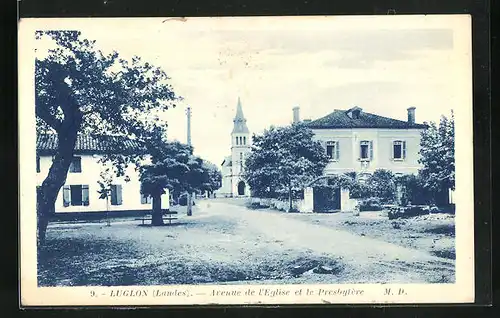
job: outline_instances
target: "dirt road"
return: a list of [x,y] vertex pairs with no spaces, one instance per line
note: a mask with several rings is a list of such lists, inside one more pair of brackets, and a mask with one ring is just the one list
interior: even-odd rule
[[109,285],[204,284],[251,284],[330,283],[437,283],[454,281],[454,261],[436,257],[425,252],[354,234],[334,226],[319,223],[315,224],[296,218],[289,214],[267,210],[250,210],[243,206],[218,200],[199,200],[193,216],[187,217],[181,207],[178,221],[175,226],[155,227],[139,226],[140,221],[129,219],[114,220],[109,228],[103,223],[80,223],[76,224],[58,223],[51,224],[47,233],[47,246],[39,255],[39,283],[43,286],[66,285]]
[[439,258],[425,252],[374,239],[353,234],[341,229],[329,227],[319,224],[313,224],[292,218],[285,213],[266,210],[251,210],[228,202],[203,202],[211,215],[218,215],[239,224],[246,235],[252,237],[257,241],[268,241],[275,240],[280,241],[284,249],[310,250],[314,254],[334,257],[339,259],[350,268],[350,273],[355,281],[358,276],[361,280],[368,279],[373,280],[410,282],[423,282],[437,278],[441,274],[441,279],[446,280],[450,279],[454,271],[454,262],[447,259]]

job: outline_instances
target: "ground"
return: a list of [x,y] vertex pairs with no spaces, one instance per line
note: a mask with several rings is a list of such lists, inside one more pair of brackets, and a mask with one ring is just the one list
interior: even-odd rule
[[389,220],[378,212],[362,212],[359,217],[348,213],[322,214],[287,213],[269,210],[252,210],[245,208],[245,200],[210,199],[198,201],[192,216],[185,216],[185,207],[173,207],[180,212],[175,225],[160,227],[140,226],[141,222],[132,218],[114,219],[108,228],[105,221],[78,223],[61,222],[49,224],[46,247],[39,251],[39,282],[40,286],[117,285],[216,284],[235,284],[346,283],[437,283],[454,282],[455,264],[454,255],[454,218],[446,215],[433,215],[405,220]]

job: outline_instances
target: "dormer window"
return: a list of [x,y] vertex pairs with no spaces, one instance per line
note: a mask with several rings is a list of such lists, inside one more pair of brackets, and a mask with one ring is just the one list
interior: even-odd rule
[[348,111],[347,114],[351,119],[359,119],[360,115],[360,114],[362,110],[361,108],[356,106]]

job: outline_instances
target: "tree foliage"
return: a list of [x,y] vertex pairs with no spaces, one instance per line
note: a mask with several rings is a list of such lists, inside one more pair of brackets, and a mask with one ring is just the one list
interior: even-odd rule
[[424,167],[419,171],[419,175],[422,179],[424,187],[429,191],[436,193],[447,193],[448,189],[455,189],[455,142],[454,115],[452,110],[450,118],[442,116],[438,125],[433,122],[430,123],[428,129],[424,130],[421,135],[421,148],[420,153],[421,157],[419,161]]
[[148,141],[148,152],[150,156],[150,163],[143,164],[140,168],[141,194],[150,195],[153,199],[153,216],[152,225],[160,225],[163,223],[161,218],[157,216],[161,211],[161,195],[165,193],[165,189],[168,189],[171,194],[175,193],[180,194],[184,192],[188,193],[205,191],[211,189],[218,181],[211,180],[214,174],[210,169],[210,166],[200,158],[193,155],[193,149],[190,145],[183,144],[177,141],[169,142],[162,136],[153,138]]
[[290,209],[293,191],[300,190],[308,183],[321,175],[328,162],[325,150],[318,141],[313,141],[313,132],[302,124],[298,123],[287,127],[271,128],[267,130],[261,135],[254,135],[252,149],[245,163],[245,178],[255,196],[262,197],[278,197],[280,193],[287,193],[290,199]]
[[222,175],[220,169],[216,165],[211,162],[204,160],[202,166],[204,172],[202,190],[211,193],[220,188],[222,183]]
[[[171,107],[175,107],[175,103],[178,99],[168,81],[168,77],[164,71],[136,57],[129,61],[121,58],[116,51],[105,55],[95,45],[95,41],[84,39],[79,31],[40,31],[36,33],[37,44],[37,57],[35,63],[35,109],[38,132],[52,132],[58,134],[58,143],[53,162],[46,179],[42,183],[37,209],[38,221],[38,239],[41,244],[44,239],[49,216],[55,211],[55,202],[60,188],[64,185],[73,154],[78,133],[87,133],[96,136],[114,134],[141,140],[145,138],[158,126],[166,125],[160,119],[159,114]],[[110,153],[105,159],[114,163],[118,174],[123,174],[124,166],[140,160],[140,155],[133,159],[133,154],[123,155]]]

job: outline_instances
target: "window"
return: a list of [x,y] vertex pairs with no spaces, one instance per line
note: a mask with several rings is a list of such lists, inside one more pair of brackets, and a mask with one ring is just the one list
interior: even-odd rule
[[373,159],[373,142],[371,141],[361,141],[360,144],[360,159],[364,161],[368,161]]
[[406,155],[406,142],[404,141],[399,141],[399,140],[393,142],[393,150],[392,152],[394,161],[395,160],[401,160],[405,159]]
[[63,188],[63,204],[65,207],[72,206],[89,206],[89,185],[65,185]]
[[246,145],[246,138],[244,135],[243,140],[243,145]]
[[111,185],[111,205],[121,205],[122,203],[122,186],[120,185]]
[[239,138],[237,136],[236,139],[236,145],[238,145]]
[[337,141],[327,141],[326,146],[327,155],[330,160],[339,160],[339,142]]
[[72,173],[80,173],[82,172],[81,167],[81,157],[73,157],[72,161],[69,168],[69,172]]
[[152,204],[152,197],[148,195],[142,194],[141,192],[141,204]]
[[37,154],[36,159],[36,172],[39,173],[40,173],[41,169],[40,171],[40,158]]

